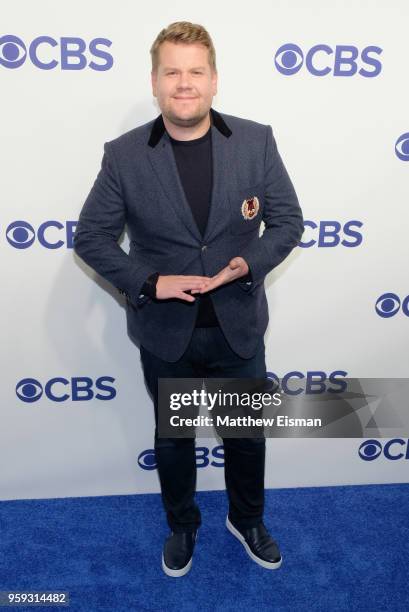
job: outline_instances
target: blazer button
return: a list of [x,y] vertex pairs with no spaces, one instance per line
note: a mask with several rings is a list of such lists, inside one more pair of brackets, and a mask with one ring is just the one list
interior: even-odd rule
[[202,246],[201,250],[204,251],[207,249],[207,245],[203,245],[205,246]]

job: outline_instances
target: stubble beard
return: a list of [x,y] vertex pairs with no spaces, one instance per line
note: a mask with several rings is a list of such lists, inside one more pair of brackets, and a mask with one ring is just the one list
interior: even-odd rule
[[162,113],[169,122],[180,127],[192,127],[197,125],[209,114],[209,110],[203,111],[198,113],[193,116],[187,118],[183,118],[175,114],[174,114],[172,110],[166,110]]

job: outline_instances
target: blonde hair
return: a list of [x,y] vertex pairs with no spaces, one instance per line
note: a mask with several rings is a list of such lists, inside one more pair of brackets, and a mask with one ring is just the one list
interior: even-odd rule
[[194,43],[204,45],[208,50],[209,63],[213,71],[217,73],[216,62],[216,55],[212,40],[206,29],[200,25],[185,21],[173,22],[165,28],[161,30],[154,42],[150,50],[152,62],[152,72],[156,72],[159,64],[159,48],[162,43],[166,41],[177,43],[190,44]]

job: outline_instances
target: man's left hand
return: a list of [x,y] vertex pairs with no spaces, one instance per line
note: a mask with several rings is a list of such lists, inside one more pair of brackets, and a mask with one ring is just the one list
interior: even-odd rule
[[237,256],[230,260],[229,264],[210,279],[204,288],[200,290],[192,290],[191,293],[200,293],[202,294],[214,289],[219,286],[228,283],[248,274],[250,268],[244,258]]

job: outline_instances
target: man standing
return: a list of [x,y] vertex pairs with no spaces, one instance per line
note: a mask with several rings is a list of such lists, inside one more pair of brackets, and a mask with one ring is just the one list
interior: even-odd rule
[[[171,531],[165,541],[161,563],[166,575],[181,576],[189,572],[201,516],[194,499],[196,483],[195,442],[193,438],[158,438],[158,379],[207,377],[266,378],[264,335],[269,319],[264,283],[265,276],[285,259],[302,237],[303,217],[294,188],[279,154],[270,126],[217,112],[210,106],[217,89],[215,50],[209,34],[201,25],[177,21],[161,31],[152,46],[152,89],[162,113],[155,120],[138,127],[105,144],[101,168],[81,212],[74,240],[75,253],[126,296],[128,324],[131,335],[138,339],[145,380],[153,399],[155,414],[155,450],[164,508]],[[269,570],[281,566],[280,550],[263,523],[264,497],[265,438],[224,438],[225,479],[230,507],[225,525],[239,540],[252,560]],[[131,237],[129,255],[117,243],[126,223]],[[266,226],[259,236],[261,219]]]

